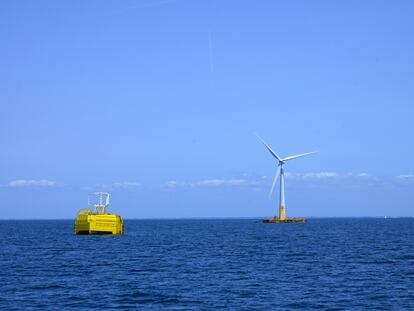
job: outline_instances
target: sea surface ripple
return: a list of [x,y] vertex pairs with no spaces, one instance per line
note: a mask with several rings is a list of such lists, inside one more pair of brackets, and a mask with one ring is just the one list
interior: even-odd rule
[[254,219],[172,220],[126,220],[124,236],[74,236],[72,220],[30,221],[0,221],[0,310],[113,310],[212,310],[216,309],[237,310],[414,310],[414,219],[406,218],[396,219],[310,219],[307,224],[263,224]]

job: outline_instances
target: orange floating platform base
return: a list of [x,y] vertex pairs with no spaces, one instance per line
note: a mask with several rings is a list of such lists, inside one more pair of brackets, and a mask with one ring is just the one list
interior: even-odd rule
[[307,222],[306,218],[292,218],[280,219],[280,218],[275,216],[275,217],[269,219],[265,219],[261,221],[264,223],[305,223]]

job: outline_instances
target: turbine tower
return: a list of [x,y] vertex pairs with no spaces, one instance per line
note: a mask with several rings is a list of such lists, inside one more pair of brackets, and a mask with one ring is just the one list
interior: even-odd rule
[[283,222],[287,220],[286,215],[285,195],[284,188],[285,188],[284,181],[284,164],[288,161],[301,157],[312,154],[318,152],[316,151],[311,152],[290,156],[283,158],[279,157],[271,148],[261,137],[257,136],[265,146],[274,158],[278,161],[278,165],[276,171],[276,172],[269,195],[269,198],[272,194],[277,180],[280,174],[280,181],[279,214],[279,218],[278,220]]

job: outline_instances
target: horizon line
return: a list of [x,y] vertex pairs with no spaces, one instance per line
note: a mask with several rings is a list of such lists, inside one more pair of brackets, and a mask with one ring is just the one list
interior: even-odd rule
[[[253,220],[255,219],[260,220],[265,219],[270,217],[268,216],[245,216],[247,217],[239,216],[228,216],[224,217],[214,216],[203,216],[199,217],[195,216],[193,217],[146,217],[140,218],[136,217],[126,218],[123,217],[123,220],[227,220],[225,219],[232,220]],[[393,218],[391,219],[408,218],[414,218],[414,216],[401,216],[379,215],[374,216],[306,216],[302,218],[311,219],[356,219],[370,218],[381,219],[386,219]],[[0,218],[0,221],[36,221],[73,220],[77,218]]]

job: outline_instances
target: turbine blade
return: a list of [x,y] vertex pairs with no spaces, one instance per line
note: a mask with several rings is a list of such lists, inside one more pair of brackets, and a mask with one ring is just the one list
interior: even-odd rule
[[280,174],[281,170],[281,166],[279,165],[276,171],[276,172],[272,185],[269,195],[270,198],[272,194],[277,180]]
[[312,154],[319,152],[317,151],[312,151],[314,152],[310,152],[302,154],[295,155],[286,157],[287,158],[282,159],[282,161],[287,161],[301,157]]
[[256,134],[256,135],[258,138],[265,146],[271,154],[273,156],[279,161],[283,161],[282,160],[271,148],[261,137]]

